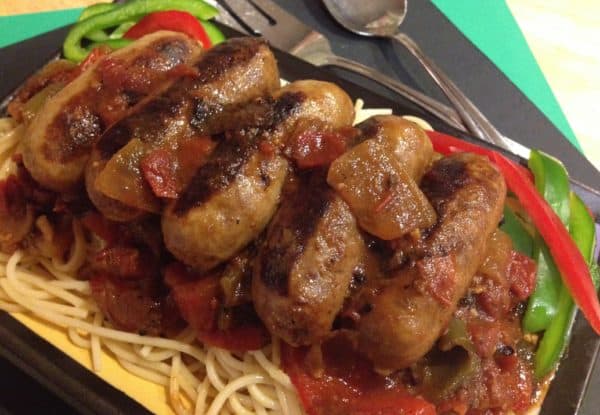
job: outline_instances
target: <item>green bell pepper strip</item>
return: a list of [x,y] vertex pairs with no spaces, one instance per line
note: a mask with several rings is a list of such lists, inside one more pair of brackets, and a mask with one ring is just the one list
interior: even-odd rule
[[200,22],[209,38],[213,46],[217,44],[222,43],[226,39],[224,35],[216,25],[211,22],[205,21],[200,21]]
[[510,207],[505,206],[504,211],[504,222],[501,226],[502,230],[509,235],[513,243],[514,248],[518,251],[531,258],[533,255],[533,238],[523,225],[520,220]]
[[98,4],[93,4],[85,8],[82,12],[78,19],[78,21],[84,20],[90,17],[107,12],[113,9],[119,5],[112,3],[96,3]]
[[111,49],[119,49],[128,45],[133,42],[132,40],[123,38],[117,39],[110,39],[110,38],[103,41],[98,42],[94,42],[88,45],[86,49],[88,53],[95,48],[103,46],[107,46]]
[[[88,6],[84,9],[78,19],[79,22],[93,16],[110,11],[117,5],[109,3],[99,3]],[[109,37],[104,30],[99,29],[86,34],[85,38],[96,42],[100,42],[105,40]]]
[[103,30],[95,30],[85,35],[84,37],[90,41],[101,42],[106,40],[109,39],[109,35]]
[[600,301],[590,272],[590,268],[565,226],[551,208],[540,196],[528,177],[521,172],[514,163],[497,152],[491,155],[493,161],[503,173],[508,186],[517,196],[521,203],[526,209],[532,221],[548,246],[565,285],[569,290],[574,300],[595,332],[600,335]]
[[475,347],[470,339],[466,325],[462,320],[455,318],[449,323],[447,332],[440,338],[437,345],[421,360],[415,365],[414,369],[422,383],[422,392],[426,399],[432,402],[439,402],[452,395],[462,386],[470,381],[479,371],[481,360],[475,351]]
[[136,24],[136,21],[131,21],[129,22],[125,22],[121,24],[110,33],[109,38],[112,39],[121,39],[126,32],[133,26]]
[[559,271],[574,300],[595,332],[600,335],[600,301],[591,276],[589,267],[565,226],[549,204],[542,198],[533,184],[529,171],[495,151],[483,148],[436,131],[427,131],[435,151],[445,154],[449,154],[464,151],[470,151],[487,156],[496,166],[503,175],[509,190],[514,193],[527,213],[533,224],[548,246]]
[[547,246],[541,237],[537,235],[534,241],[533,257],[537,265],[536,274],[536,284],[535,289],[528,301],[528,305],[522,321],[522,325],[525,332],[534,333],[545,330],[550,324],[552,320],[557,314],[557,306],[562,285],[561,277],[558,271]]
[[[561,277],[547,246],[539,234],[534,241],[534,258],[537,264],[536,281],[536,288],[529,300],[527,309],[523,319],[523,327],[526,332],[539,332],[545,330],[556,315],[559,296],[563,286]],[[548,155],[536,150],[532,150],[528,163],[529,168],[533,172],[536,189],[548,203],[560,219],[563,224],[568,227],[570,214],[570,187],[566,170],[561,162]]]
[[75,24],[68,33],[63,44],[63,53],[66,58],[73,61],[80,61],[84,59],[88,52],[81,44],[82,38],[87,34],[94,31],[116,26],[122,23],[134,20],[144,15],[152,12],[170,10],[179,10],[186,11],[195,16],[203,20],[211,19],[218,14],[218,10],[212,6],[199,0],[133,0],[129,2],[115,6],[112,10],[92,16]]
[[[556,316],[545,331],[537,349],[534,360],[534,374],[540,380],[551,373],[562,356],[567,345],[573,320],[576,314],[576,308],[568,289],[563,285],[560,291]],[[595,265],[593,258],[596,238],[595,229],[595,224],[585,205],[577,195],[571,192],[570,203],[571,216],[570,221],[570,233],[572,237],[588,264]],[[595,287],[598,288],[598,266],[592,268],[591,274],[595,279]]]
[[563,164],[555,158],[537,150],[532,150],[528,162],[528,166],[534,175],[535,185],[538,191],[544,198],[556,213],[563,223],[568,227],[570,214],[570,186],[567,172]]
[[[128,22],[120,25],[109,37],[103,41],[95,42],[85,47],[89,51],[96,47],[103,46],[107,46],[113,49],[118,49],[126,46],[133,41],[122,37],[125,32],[135,25],[136,22]],[[223,42],[225,37],[216,25],[209,22],[199,21],[205,30],[208,37],[213,45]]]

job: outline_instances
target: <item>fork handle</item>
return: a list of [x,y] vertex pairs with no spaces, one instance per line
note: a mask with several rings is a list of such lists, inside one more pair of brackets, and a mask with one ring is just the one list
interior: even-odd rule
[[401,95],[420,107],[431,113],[443,121],[455,128],[461,131],[466,131],[457,112],[443,104],[404,84],[374,69],[355,61],[333,54],[323,54],[320,57],[318,66],[335,66],[357,73],[370,79]]
[[421,64],[444,93],[453,105],[468,129],[473,135],[503,148],[509,148],[503,136],[491,123],[472,102],[440,68],[430,59],[410,37],[403,33],[391,37],[406,48]]

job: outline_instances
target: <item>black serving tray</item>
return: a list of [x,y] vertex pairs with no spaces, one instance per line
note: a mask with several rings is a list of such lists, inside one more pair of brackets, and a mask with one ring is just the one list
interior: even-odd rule
[[[27,381],[43,394],[45,387],[54,394],[49,398],[55,407],[45,406],[44,410],[53,413],[64,413],[65,403],[76,412],[90,414],[132,414],[149,413],[143,406],[104,381],[27,328],[7,313],[0,312],[0,355],[15,366],[9,366],[9,371],[23,371],[26,375],[23,387],[28,387]],[[576,413],[581,406],[600,347],[600,337],[596,336],[582,316],[578,314],[573,326],[572,336],[568,351],[551,385],[541,410],[541,415],[562,415]],[[313,78],[335,82],[348,92],[353,98],[363,98],[366,107],[392,108],[395,114],[409,114],[421,117],[431,123],[436,130],[448,133],[485,147],[496,148],[491,145],[457,131],[401,97],[392,100],[346,79],[344,75],[315,67],[288,54],[276,51],[282,77],[288,80]],[[0,98],[8,96],[31,74],[56,54],[66,34],[67,28],[59,29],[0,50]],[[573,153],[564,161],[567,167],[586,165],[591,166],[582,177],[587,185],[575,185],[575,191],[584,199],[596,218],[600,218],[600,191],[589,183],[600,185],[600,175],[579,153]],[[28,413],[37,409],[35,401],[22,399],[18,408],[11,409],[16,413]],[[497,149],[513,160],[524,163],[520,158]],[[11,379],[10,373],[3,373],[2,379]],[[0,413],[5,402],[0,397]],[[225,29],[226,34],[231,35],[235,33]],[[527,146],[527,140],[520,141]],[[597,219],[597,230],[600,224]]]

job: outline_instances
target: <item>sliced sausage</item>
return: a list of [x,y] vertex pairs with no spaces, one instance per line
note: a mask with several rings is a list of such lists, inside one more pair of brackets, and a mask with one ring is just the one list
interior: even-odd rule
[[[182,143],[205,140],[207,135],[223,131],[224,125],[224,113],[230,114],[241,103],[269,93],[279,86],[279,75],[274,56],[264,41],[253,38],[240,38],[230,40],[211,49],[194,64],[197,75],[182,78],[159,96],[136,108],[134,113],[118,122],[105,133],[94,149],[86,174],[86,186],[91,199],[99,210],[106,216],[116,220],[128,220],[133,215],[140,215],[146,212],[156,212],[160,205],[158,198],[147,181],[142,166],[145,158],[154,150],[161,149],[168,153],[163,164],[170,178],[177,177],[181,155],[177,152]],[[173,195],[184,186],[181,179],[175,186]],[[196,154],[197,159],[202,159],[202,154]]]
[[48,188],[59,192],[71,190],[78,185],[83,176],[83,171],[93,145],[108,126],[125,115],[127,111],[161,85],[173,81],[177,72],[176,68],[187,62],[201,51],[197,43],[183,34],[161,31],[147,36],[132,44],[101,59],[45,103],[39,114],[32,122],[24,136],[23,145],[23,156],[25,165],[36,181]]
[[358,326],[359,334],[359,349],[374,362],[376,367],[384,369],[397,369],[409,366],[429,351],[450,320],[459,300],[465,293],[475,272],[484,258],[487,242],[500,220],[506,193],[506,187],[503,177],[487,159],[473,154],[462,153],[444,158],[436,162],[423,178],[421,186],[438,214],[438,222],[419,237],[410,236],[398,242],[398,248],[404,258],[404,264],[391,278],[377,281],[363,292],[365,313],[361,318]]
[[31,120],[29,107],[34,103],[30,101],[38,94],[51,95],[51,93],[45,93],[41,91],[50,89],[55,93],[67,84],[76,74],[78,67],[76,63],[63,59],[52,61],[43,67],[29,78],[25,82],[16,92],[7,107],[7,112],[15,121],[27,123]]
[[295,346],[317,344],[327,336],[348,292],[354,271],[358,269],[366,247],[347,204],[326,184],[324,170],[309,170],[291,178],[286,186],[283,202],[269,226],[265,242],[262,246],[255,264],[252,288],[252,293],[255,309],[271,333]]
[[163,234],[167,248],[181,261],[202,271],[212,268],[230,258],[258,235],[264,229],[278,205],[282,186],[287,173],[288,163],[280,154],[280,150],[291,136],[317,124],[321,126],[327,124],[334,128],[350,125],[354,116],[351,100],[340,88],[333,84],[316,81],[302,81],[292,83],[276,93],[274,98],[256,106],[261,116],[255,117],[252,125],[226,132],[207,162],[196,174],[177,201],[170,203],[163,215]]

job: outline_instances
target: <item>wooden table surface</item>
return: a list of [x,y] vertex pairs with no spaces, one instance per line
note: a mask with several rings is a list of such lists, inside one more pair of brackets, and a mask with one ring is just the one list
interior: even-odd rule
[[520,27],[535,57],[550,85],[588,158],[600,169],[600,136],[597,131],[599,112],[597,108],[600,101],[600,0],[506,0]]

